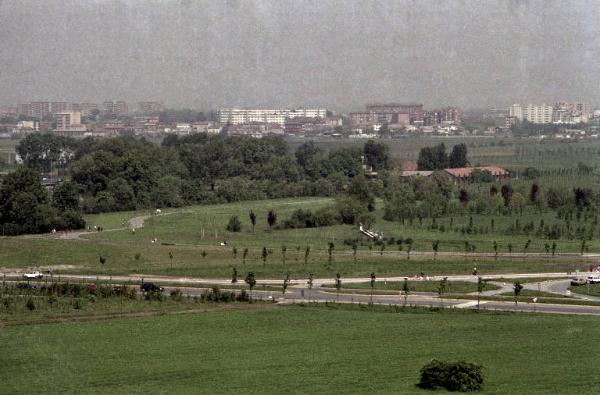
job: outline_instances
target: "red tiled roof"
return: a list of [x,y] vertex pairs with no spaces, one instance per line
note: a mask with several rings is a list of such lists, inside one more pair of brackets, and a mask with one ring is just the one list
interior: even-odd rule
[[474,170],[488,171],[494,176],[502,176],[510,174],[506,169],[496,166],[481,166],[479,167],[474,167],[452,168],[444,169],[447,173],[457,178],[464,178],[469,177]]

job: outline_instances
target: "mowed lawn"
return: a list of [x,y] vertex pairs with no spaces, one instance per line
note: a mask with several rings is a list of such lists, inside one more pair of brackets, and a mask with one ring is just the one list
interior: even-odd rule
[[0,357],[0,392],[5,393],[142,393],[358,393],[371,392],[394,393],[426,393],[414,387],[419,378],[419,369],[432,358],[447,360],[462,359],[484,365],[486,393],[599,393],[600,377],[596,371],[600,358],[600,345],[595,341],[600,335],[598,317],[465,312],[459,311],[374,312],[356,307],[288,307],[256,309],[92,322],[66,323],[2,328],[0,342],[4,346]]

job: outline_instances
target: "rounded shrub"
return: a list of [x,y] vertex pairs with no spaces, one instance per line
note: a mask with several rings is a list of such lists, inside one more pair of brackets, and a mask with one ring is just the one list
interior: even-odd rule
[[483,384],[483,380],[482,366],[462,361],[451,362],[447,362],[436,360],[432,360],[421,369],[421,379],[418,386],[424,389],[445,389],[449,391],[470,392],[480,390]]

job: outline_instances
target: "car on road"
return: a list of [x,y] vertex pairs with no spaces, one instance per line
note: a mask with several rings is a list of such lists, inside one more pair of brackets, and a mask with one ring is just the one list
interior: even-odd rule
[[585,278],[572,278],[570,283],[572,287],[573,286],[578,286],[585,285],[587,282]]
[[587,277],[587,282],[590,284],[596,284],[600,283],[600,275],[592,275]]
[[33,271],[35,272],[24,273],[23,276],[26,279],[39,279],[43,277],[43,275],[42,273],[38,271]]
[[140,285],[140,290],[144,292],[159,292],[163,291],[163,288],[156,284],[151,282],[145,282]]
[[24,283],[18,283],[16,286],[17,289],[37,289],[37,285],[36,284]]

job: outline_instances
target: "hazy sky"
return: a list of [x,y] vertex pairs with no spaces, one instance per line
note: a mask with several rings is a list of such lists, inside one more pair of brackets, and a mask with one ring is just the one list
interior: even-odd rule
[[584,100],[600,105],[600,0],[481,1],[407,0],[394,1],[260,0],[199,1],[105,0],[0,0],[0,106],[32,100],[102,101],[109,98],[131,101],[162,100],[170,107],[216,108],[222,106],[322,106],[338,110],[358,110],[371,101],[421,101],[428,107],[453,104],[465,107],[503,106],[520,101]]

